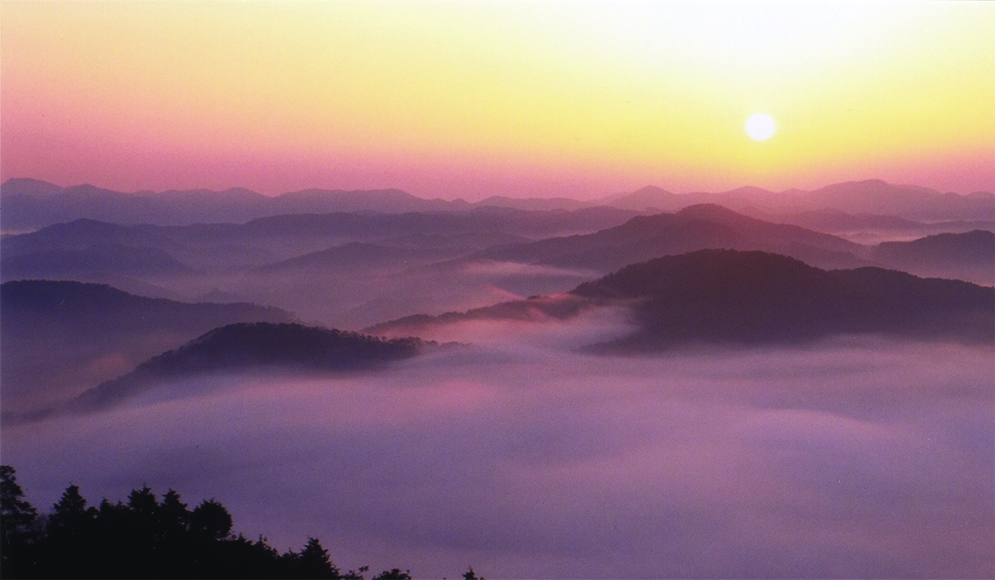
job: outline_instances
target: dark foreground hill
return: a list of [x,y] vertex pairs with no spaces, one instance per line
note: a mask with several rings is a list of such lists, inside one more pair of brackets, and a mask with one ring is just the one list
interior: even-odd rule
[[279,370],[300,374],[326,373],[375,369],[393,361],[414,357],[435,345],[415,338],[400,338],[388,340],[352,332],[288,323],[238,323],[215,329],[180,347],[149,359],[124,376],[101,384],[78,397],[72,406],[78,410],[101,408],[148,389],[158,382],[210,373]]
[[606,349],[654,350],[689,343],[746,344],[796,344],[834,335],[875,335],[926,340],[937,339],[989,344],[995,342],[995,290],[960,281],[920,278],[905,273],[872,267],[828,271],[814,268],[792,258],[760,252],[740,252],[728,250],[705,250],[678,256],[669,256],[627,267],[602,279],[581,285],[571,293],[591,299],[608,301],[633,300],[638,333],[602,347]]
[[605,277],[581,285],[565,295],[535,298],[434,317],[413,316],[371,327],[368,331],[377,333],[422,332],[431,327],[473,320],[515,320],[527,322],[568,319],[595,307],[629,306],[636,332],[618,340],[590,347],[595,352],[629,352],[656,351],[699,344],[728,345],[797,345],[836,335],[879,335],[897,339],[938,340],[995,344],[995,289],[955,280],[919,278],[910,274],[873,267],[844,270],[821,270],[789,257],[756,251],[703,250],[631,265]]

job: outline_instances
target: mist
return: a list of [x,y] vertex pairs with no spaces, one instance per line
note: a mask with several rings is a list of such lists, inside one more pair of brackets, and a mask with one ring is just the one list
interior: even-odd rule
[[160,494],[173,487],[190,503],[214,497],[232,511],[236,529],[252,539],[261,533],[280,550],[301,546],[309,535],[320,538],[340,568],[409,568],[415,577],[455,577],[469,566],[489,577],[988,577],[995,574],[995,382],[991,348],[844,338],[805,348],[682,352],[642,358],[577,355],[578,344],[627,330],[622,314],[601,312],[566,323],[451,326],[434,338],[485,338],[474,344],[399,363],[382,372],[303,380],[289,376],[209,376],[167,386],[110,411],[4,427],[4,463],[14,465],[29,500],[45,512],[71,481],[90,502],[124,499],[131,489],[147,484]]

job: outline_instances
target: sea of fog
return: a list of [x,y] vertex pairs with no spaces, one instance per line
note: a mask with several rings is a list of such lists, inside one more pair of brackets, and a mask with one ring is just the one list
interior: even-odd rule
[[893,343],[868,339],[840,340],[803,348],[692,351],[648,357],[600,357],[573,353],[577,337],[565,326],[529,333],[485,325],[471,329],[488,340],[408,361],[377,373],[308,380],[243,376],[208,377],[170,386],[115,410],[3,427],[3,463],[14,465],[29,500],[46,512],[71,482],[92,502],[124,500],[131,489],[147,484],[160,494],[173,487],[192,505],[214,497],[232,511],[236,529],[252,539],[262,534],[278,549],[301,548],[309,535],[320,538],[340,569],[401,567],[418,577],[458,577],[469,565],[488,578],[806,577],[990,577],[995,574],[995,368],[992,349],[943,344]]

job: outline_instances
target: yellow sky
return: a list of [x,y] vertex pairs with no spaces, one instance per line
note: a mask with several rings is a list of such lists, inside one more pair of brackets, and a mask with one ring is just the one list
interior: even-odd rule
[[[995,188],[995,4],[983,2],[798,3],[348,2],[216,2],[212,1],[30,2],[5,0],[0,7],[0,140],[3,178],[27,175],[67,185],[84,181],[121,189],[243,186],[269,193],[309,187],[399,187],[422,195],[601,195],[652,184],[678,191],[731,188],[749,184],[778,189],[873,177],[960,191]],[[742,125],[753,112],[768,112],[779,124],[776,136],[760,144],[747,138]]]

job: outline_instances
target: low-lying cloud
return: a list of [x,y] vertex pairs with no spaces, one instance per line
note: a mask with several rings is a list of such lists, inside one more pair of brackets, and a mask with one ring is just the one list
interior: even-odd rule
[[490,338],[476,345],[399,363],[386,372],[327,379],[226,377],[174,386],[167,396],[136,401],[111,411],[4,428],[3,461],[14,465],[31,501],[45,511],[71,481],[92,501],[124,499],[131,488],[147,484],[160,493],[174,486],[189,503],[214,496],[232,511],[236,528],[251,537],[263,533],[280,549],[301,547],[309,534],[321,538],[339,567],[409,568],[416,577],[455,577],[470,565],[489,577],[989,577],[995,574],[995,384],[991,350],[941,344],[840,341],[806,349],[759,349],[628,358],[575,355],[569,327],[554,322],[531,334],[473,327]]

